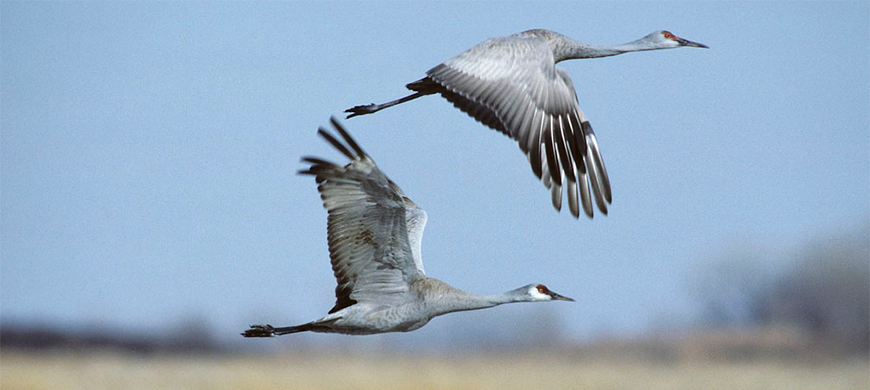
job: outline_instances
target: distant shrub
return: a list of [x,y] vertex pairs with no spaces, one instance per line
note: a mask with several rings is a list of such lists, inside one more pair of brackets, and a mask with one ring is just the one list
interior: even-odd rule
[[[816,344],[829,352],[867,354],[870,349],[870,229],[866,224],[852,233],[814,241],[797,250],[793,260],[782,262],[746,249],[735,251],[702,267],[690,285],[703,307],[702,323],[708,327],[791,326],[801,329],[816,340]],[[777,269],[770,270],[771,262],[782,265]]]

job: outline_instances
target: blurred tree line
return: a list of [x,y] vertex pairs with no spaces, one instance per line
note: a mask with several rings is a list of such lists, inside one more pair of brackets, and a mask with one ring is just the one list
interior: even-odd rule
[[217,353],[227,349],[216,340],[205,316],[199,315],[189,315],[178,319],[167,328],[153,333],[132,332],[128,329],[122,329],[97,325],[89,326],[65,326],[56,324],[3,322],[0,326],[0,349],[49,350],[78,351],[105,350],[120,350],[130,353],[148,354],[153,353]]
[[870,351],[870,224],[864,223],[861,227],[846,233],[815,240],[793,251],[787,260],[758,248],[740,248],[704,264],[691,279],[690,288],[702,307],[701,322],[707,328],[790,327],[804,331],[819,345],[832,352],[865,355]]

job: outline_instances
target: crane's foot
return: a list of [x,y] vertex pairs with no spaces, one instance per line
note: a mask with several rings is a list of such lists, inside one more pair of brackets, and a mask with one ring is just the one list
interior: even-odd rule
[[249,329],[240,334],[245,337],[275,337],[275,328],[268,324],[266,325],[251,325]]
[[373,113],[379,110],[380,105],[372,103],[373,104],[355,106],[344,111],[350,113],[346,118],[350,118],[355,116],[368,114]]

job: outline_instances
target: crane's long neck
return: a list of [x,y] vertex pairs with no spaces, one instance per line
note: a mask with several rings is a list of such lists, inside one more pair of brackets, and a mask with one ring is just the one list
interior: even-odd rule
[[433,312],[437,315],[447,314],[452,312],[474,310],[489,308],[507,303],[520,302],[520,301],[506,294],[482,295],[462,291],[465,294],[456,295],[442,302],[434,301],[429,302],[435,305]]
[[427,297],[425,300],[434,316],[460,311],[476,310],[493,307],[501,304],[525,301],[524,296],[519,290],[512,290],[504,293],[491,295],[481,295],[467,292],[453,287],[435,279],[430,278],[426,282],[427,286],[424,290]]
[[554,55],[554,59],[556,63],[566,60],[573,59],[577,59],[596,58],[612,56],[634,51],[653,50],[657,48],[649,46],[643,38],[627,43],[615,45],[597,45],[580,42],[564,36],[549,42]]

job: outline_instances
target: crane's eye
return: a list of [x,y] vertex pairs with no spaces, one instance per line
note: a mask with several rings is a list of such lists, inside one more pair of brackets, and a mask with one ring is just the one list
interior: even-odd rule
[[664,38],[672,40],[675,40],[675,36],[671,33],[667,31],[665,31],[661,34],[663,34]]
[[549,294],[549,291],[546,286],[542,285],[537,285],[539,286],[536,286],[538,292],[544,294]]

